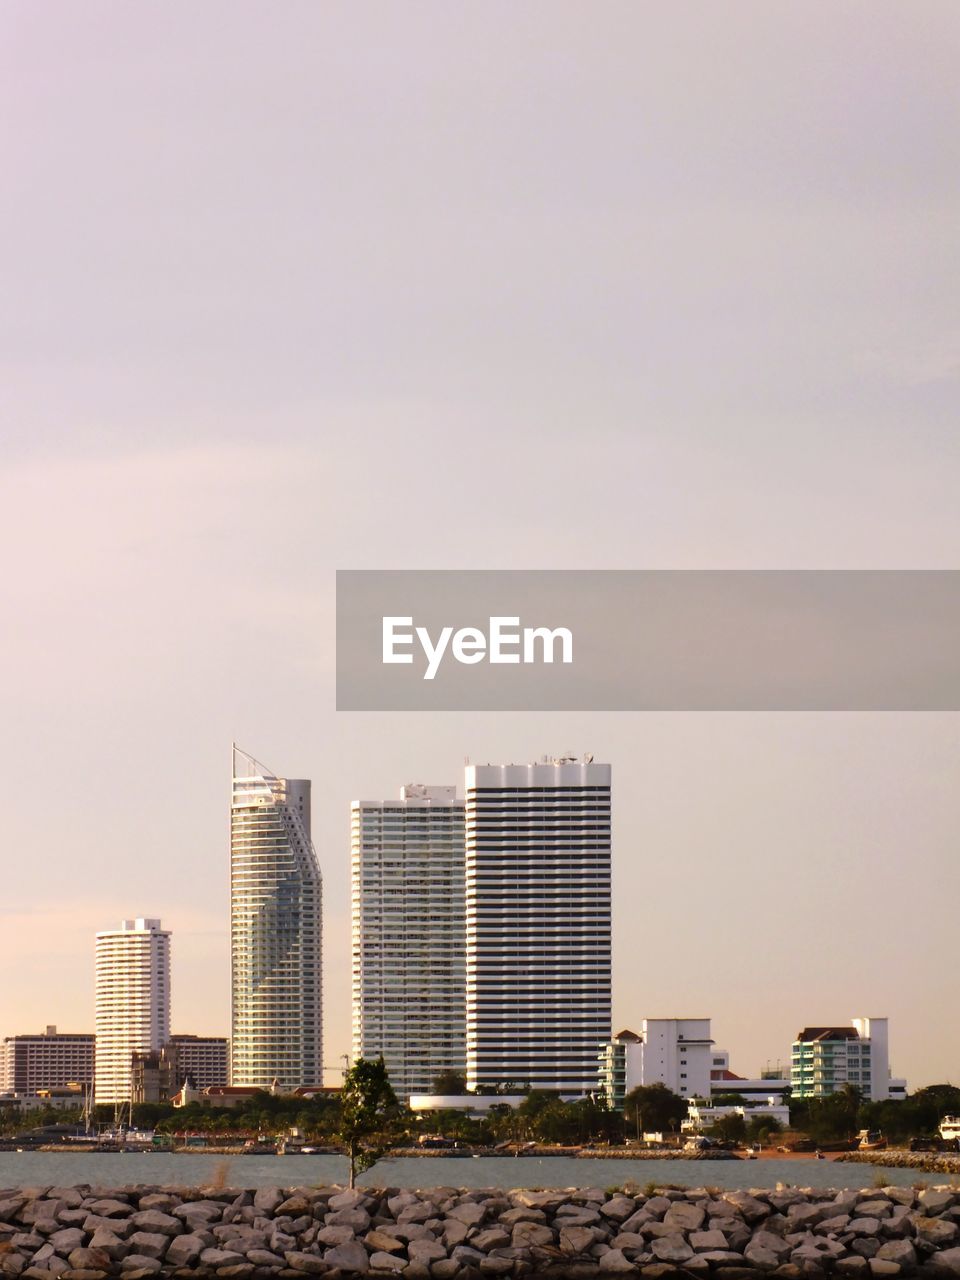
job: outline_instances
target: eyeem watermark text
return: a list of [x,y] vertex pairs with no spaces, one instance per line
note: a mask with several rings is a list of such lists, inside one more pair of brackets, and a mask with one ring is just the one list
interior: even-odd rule
[[490,616],[487,632],[475,627],[442,626],[433,638],[426,626],[413,626],[413,616],[383,616],[382,621],[382,663],[413,665],[415,644],[419,645],[424,661],[423,680],[433,680],[448,652],[458,664],[472,665],[486,661],[493,664],[573,663],[573,634],[569,628],[520,627],[520,616]]

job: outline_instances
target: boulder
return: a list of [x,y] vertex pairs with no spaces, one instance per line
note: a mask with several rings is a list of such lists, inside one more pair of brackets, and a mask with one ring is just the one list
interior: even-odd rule
[[911,1271],[917,1266],[917,1254],[911,1242],[904,1239],[902,1240],[891,1240],[881,1245],[874,1260],[892,1262],[897,1263],[904,1272]]
[[202,1252],[209,1245],[206,1237],[193,1234],[184,1234],[170,1240],[167,1246],[165,1260],[168,1265],[179,1267],[187,1267],[196,1262]]
[[397,1273],[404,1270],[407,1264],[405,1259],[384,1251],[377,1251],[370,1255],[370,1268],[372,1272]]
[[704,1222],[706,1217],[705,1210],[697,1205],[686,1202],[673,1203],[666,1212],[663,1219],[664,1224],[676,1231],[698,1231]]
[[926,1216],[936,1216],[952,1206],[955,1201],[955,1195],[946,1189],[940,1188],[928,1188],[921,1191],[918,1198],[920,1208]]
[[170,1237],[180,1234],[184,1229],[183,1223],[176,1217],[158,1210],[149,1209],[135,1213],[130,1219],[137,1231],[143,1231],[160,1234]]
[[622,1223],[636,1211],[637,1206],[635,1200],[623,1194],[616,1194],[599,1206],[599,1212],[605,1217],[616,1223]]
[[369,1256],[362,1243],[356,1240],[350,1243],[341,1244],[327,1250],[324,1255],[324,1261],[329,1265],[339,1268],[348,1273],[365,1273],[369,1268]]
[[166,1252],[171,1238],[163,1234],[139,1231],[133,1233],[129,1238],[128,1243],[133,1254],[150,1258],[162,1259]]
[[554,1232],[550,1227],[544,1224],[529,1222],[520,1222],[514,1226],[511,1240],[513,1248],[540,1247],[553,1244],[555,1239]]
[[919,1217],[914,1223],[917,1240],[923,1245],[942,1250],[950,1247],[956,1242],[959,1234],[956,1224],[940,1217]]
[[[286,1270],[291,1270],[296,1272],[314,1274],[326,1274],[330,1269],[330,1265],[324,1260],[315,1255],[293,1250],[285,1253]],[[366,1254],[364,1250],[364,1257],[366,1260]],[[368,1269],[365,1264],[364,1270]]]
[[374,1251],[393,1253],[402,1253],[404,1249],[404,1243],[386,1230],[376,1229],[369,1232],[365,1237],[364,1242],[367,1247]]
[[717,1229],[692,1231],[689,1236],[689,1244],[695,1253],[705,1253],[710,1251],[727,1249],[727,1239],[723,1232]]
[[664,1236],[654,1240],[651,1245],[651,1252],[658,1261],[678,1264],[683,1263],[693,1257],[693,1251],[682,1235],[678,1233],[673,1235]]
[[259,1212],[269,1216],[273,1216],[286,1197],[284,1192],[279,1187],[264,1187],[259,1189],[254,1193],[253,1206]]

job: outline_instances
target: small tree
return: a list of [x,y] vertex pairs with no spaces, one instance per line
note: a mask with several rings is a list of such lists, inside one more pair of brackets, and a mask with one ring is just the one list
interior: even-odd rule
[[389,1081],[382,1054],[377,1060],[358,1059],[345,1075],[340,1097],[340,1135],[347,1147],[350,1162],[349,1188],[355,1188],[356,1174],[376,1163],[381,1151],[362,1146],[362,1139],[381,1130],[397,1109],[397,1100]]
[[674,1093],[660,1082],[645,1086],[637,1086],[626,1095],[624,1107],[624,1119],[629,1126],[635,1126],[638,1131],[665,1131],[677,1129],[687,1114],[687,1101]]

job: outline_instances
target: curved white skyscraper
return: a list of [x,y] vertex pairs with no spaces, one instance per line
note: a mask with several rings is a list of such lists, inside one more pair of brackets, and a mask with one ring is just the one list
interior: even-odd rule
[[322,881],[311,837],[310,781],[279,778],[255,759],[234,746],[231,816],[231,934],[232,1002],[231,1083],[269,1088],[275,1079],[282,1090],[322,1083]]

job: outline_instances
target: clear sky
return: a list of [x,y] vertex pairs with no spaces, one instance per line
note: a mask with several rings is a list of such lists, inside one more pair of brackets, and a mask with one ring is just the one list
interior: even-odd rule
[[326,1063],[349,1049],[349,800],[391,795],[402,782],[461,783],[463,762],[586,750],[615,766],[615,1022],[706,1014],[743,1075],[785,1056],[800,1025],[889,1015],[893,1066],[915,1085],[960,1077],[957,962],[960,721],[956,715],[337,715],[333,708],[333,576],[335,568],[960,568],[960,236],[960,13],[953,1],[734,0],[733,4],[537,3],[92,3],[61,7],[11,0],[0,15],[0,374],[2,841],[0,1032],[92,1029],[93,933],[129,915],[159,915],[173,931],[175,1031],[228,1031],[228,795],[232,738],[278,771],[314,779],[314,834],[326,884]]

